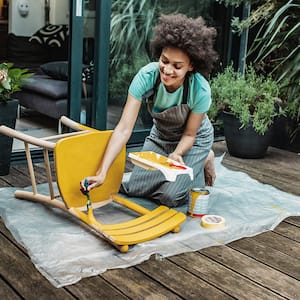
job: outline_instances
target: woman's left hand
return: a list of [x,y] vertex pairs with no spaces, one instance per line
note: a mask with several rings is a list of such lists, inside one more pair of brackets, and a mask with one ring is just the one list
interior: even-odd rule
[[185,164],[184,163],[182,156],[177,153],[173,152],[171,153],[170,153],[168,157],[173,160],[176,161],[181,164]]

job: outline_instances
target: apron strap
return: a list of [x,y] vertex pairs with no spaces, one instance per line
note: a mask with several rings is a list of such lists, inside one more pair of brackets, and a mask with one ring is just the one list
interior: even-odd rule
[[189,73],[187,73],[187,75],[185,77],[183,89],[183,95],[182,104],[187,104],[187,100],[189,88]]
[[[153,102],[154,95],[156,94],[158,87],[161,81],[160,79],[160,75],[158,74],[154,85],[151,89],[144,93],[143,97],[146,101],[146,103]],[[183,93],[182,104],[187,104],[187,100],[189,89],[189,72],[185,77],[184,83],[183,86]]]

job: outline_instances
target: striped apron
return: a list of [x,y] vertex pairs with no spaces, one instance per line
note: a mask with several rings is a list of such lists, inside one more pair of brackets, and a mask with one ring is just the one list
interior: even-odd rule
[[[128,182],[124,182],[121,190],[130,196],[148,198],[159,204],[166,205],[170,207],[175,207],[184,204],[188,202],[190,189],[194,187],[204,187],[205,183],[204,176],[204,164],[205,160],[208,155],[213,143],[213,127],[206,114],[196,136],[194,144],[191,149],[184,154],[183,159],[186,165],[193,168],[194,176],[193,182],[188,175],[179,175],[175,182],[166,181],[164,175],[159,171],[150,171],[134,165],[132,173]],[[149,112],[153,118],[153,125],[149,135],[146,139],[141,151],[153,151],[162,155],[167,156],[174,151],[184,131],[187,119],[190,112],[190,109],[186,103],[167,109],[159,113],[153,113],[153,103],[152,101],[147,104]]]

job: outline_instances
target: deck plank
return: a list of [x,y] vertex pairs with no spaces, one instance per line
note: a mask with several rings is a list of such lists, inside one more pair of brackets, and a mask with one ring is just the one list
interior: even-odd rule
[[300,231],[298,227],[292,224],[285,222],[281,222],[274,230],[276,233],[281,235],[298,242],[300,243]]
[[217,155],[224,153],[223,164],[230,169],[246,172],[253,178],[258,180],[263,183],[270,184],[280,189],[296,195],[300,195],[300,184],[296,184],[300,182],[300,157],[297,153],[289,152],[271,147],[270,146],[266,156],[262,159],[244,159],[230,156],[227,151],[225,142],[214,143],[213,148]]
[[300,244],[295,241],[271,231],[269,231],[262,234],[260,234],[252,238],[252,240],[257,242],[261,244],[272,248],[279,251],[292,257],[294,257],[299,259],[300,257]]
[[41,273],[36,270],[30,259],[26,256],[0,233],[0,242],[1,256],[0,271],[1,277],[4,277],[9,285],[26,299],[32,299],[33,290],[35,299],[74,299],[66,290],[53,288],[49,281],[45,279]]
[[[264,287],[261,286],[247,278],[236,272],[211,259],[206,256],[202,255],[198,252],[193,252],[191,253],[187,253],[169,258],[169,259],[183,268],[194,274],[203,280],[225,292],[235,298],[248,300],[249,299],[283,299],[282,297]],[[209,300],[209,293],[208,295],[207,294]]]
[[133,267],[131,267],[124,269],[118,269],[110,270],[100,275],[105,279],[130,298],[133,299],[158,299],[156,300],[165,299],[181,299],[179,296],[173,293],[169,290],[160,285],[155,279],[147,276]]
[[0,277],[0,299],[10,300],[14,300],[23,299]]
[[205,249],[201,249],[200,253],[232,270],[241,275],[262,286],[283,297],[290,299],[300,299],[300,282],[297,280],[270,267],[252,258],[229,247],[220,247],[216,246]]
[[293,216],[286,218],[285,221],[286,222],[295,226],[300,227],[300,218],[296,216]]
[[77,283],[66,287],[67,290],[78,299],[84,300],[97,299],[119,299],[117,300],[130,299],[125,295],[123,294],[115,288],[113,287],[100,276],[95,276],[90,278],[85,278],[81,280]]
[[240,252],[281,272],[295,278],[295,279],[300,280],[300,261],[298,258],[290,256],[260,242],[255,241],[254,239],[249,238],[245,238],[231,243],[228,246]]
[[199,299],[200,294],[202,299],[231,299],[232,297],[215,287],[201,278],[196,276],[183,268],[179,267],[174,263],[172,259],[168,260],[164,259],[160,261],[152,259],[136,267],[142,271],[150,277],[154,278],[167,288],[171,289],[175,293],[181,297],[185,299]]

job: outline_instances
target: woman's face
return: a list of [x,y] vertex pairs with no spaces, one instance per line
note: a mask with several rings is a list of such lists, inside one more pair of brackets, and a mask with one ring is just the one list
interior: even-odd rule
[[189,57],[189,56],[179,48],[168,47],[163,49],[159,61],[159,69],[160,73],[161,81],[169,92],[173,92],[183,84],[187,72],[194,70]]

